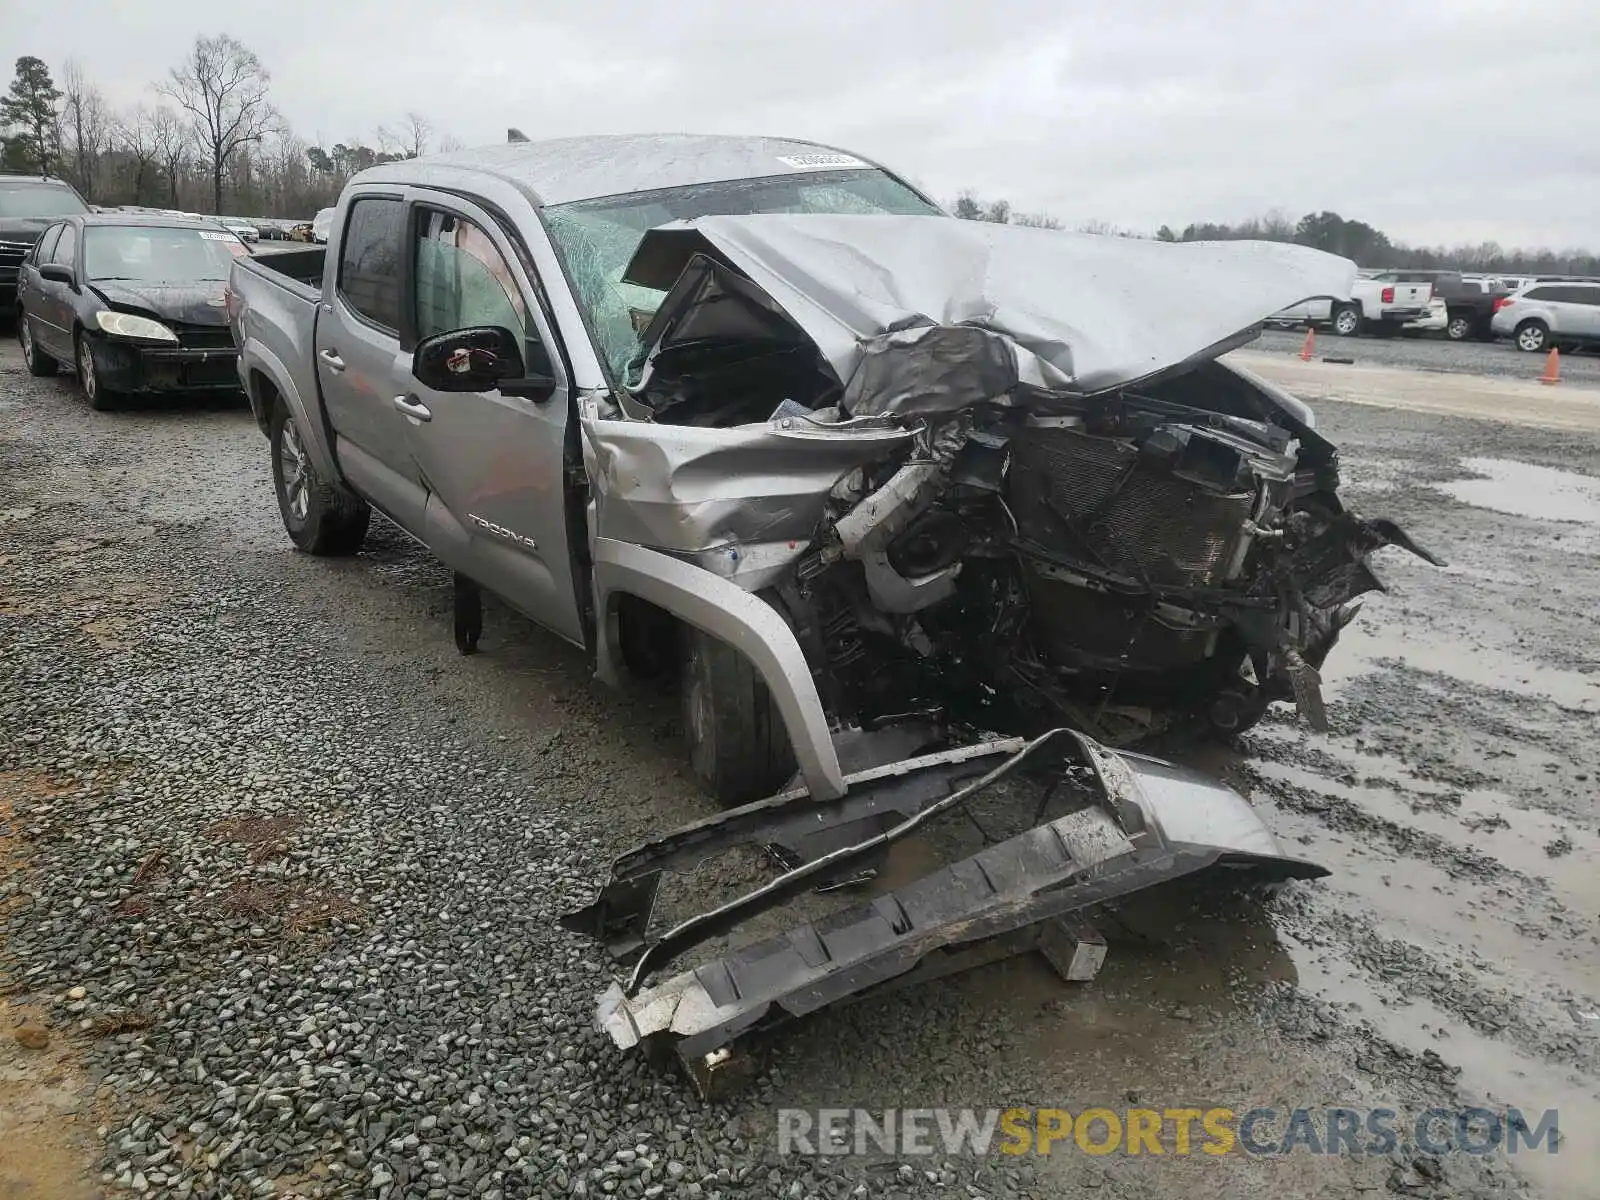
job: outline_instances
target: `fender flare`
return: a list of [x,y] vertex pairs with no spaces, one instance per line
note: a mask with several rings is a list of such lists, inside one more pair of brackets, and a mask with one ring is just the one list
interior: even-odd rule
[[[247,337],[241,352],[240,361],[251,376],[258,373],[269,381],[294,418],[314,467],[321,478],[331,482],[343,479],[327,440],[320,413],[314,417],[295,385],[286,364],[259,340]],[[259,425],[266,433],[271,413],[264,409],[253,380],[246,378],[244,384]]]
[[596,626],[596,673],[602,681],[616,685],[620,655],[616,597],[626,593],[645,600],[724,642],[743,654],[762,677],[783,719],[802,776],[812,797],[832,800],[846,794],[846,784],[825,713],[808,664],[793,632],[778,611],[742,588],[695,565],[651,549],[612,539],[594,538],[592,557]]

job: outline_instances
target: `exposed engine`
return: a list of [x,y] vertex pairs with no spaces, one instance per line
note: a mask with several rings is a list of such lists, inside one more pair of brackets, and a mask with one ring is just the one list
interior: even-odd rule
[[1272,700],[1294,698],[1313,723],[1323,721],[1317,668],[1355,610],[1354,597],[1381,585],[1363,562],[1367,551],[1404,537],[1388,523],[1366,523],[1344,512],[1336,498],[1337,455],[1314,431],[1268,420],[1248,403],[1249,385],[1226,368],[1210,365],[1154,388],[1089,398],[1044,415],[1012,407],[972,410],[927,428],[910,458],[848,475],[832,493],[833,530],[777,590],[809,653],[824,696],[841,721],[869,723],[920,708],[940,709],[986,728],[1023,728],[1068,720],[1106,741],[1126,742],[1188,717],[1230,733],[1253,724]]
[[[1314,294],[1355,268],[1342,259],[1270,244],[1177,248],[1052,236],[941,219],[901,222],[844,217],[717,217],[646,235],[628,272],[632,283],[670,290],[641,336],[627,401],[655,437],[622,428],[595,439],[602,533],[683,554],[781,607],[804,649],[824,705],[841,727],[932,709],[981,729],[1020,733],[1068,724],[1116,745],[1189,719],[1232,733],[1255,723],[1273,700],[1293,700],[1313,724],[1325,721],[1318,670],[1362,594],[1382,586],[1366,562],[1377,547],[1396,543],[1425,557],[1394,524],[1347,514],[1338,497],[1338,454],[1294,399],[1219,360],[1280,297]],[[1061,285],[1072,278],[1096,281],[1086,294]]]

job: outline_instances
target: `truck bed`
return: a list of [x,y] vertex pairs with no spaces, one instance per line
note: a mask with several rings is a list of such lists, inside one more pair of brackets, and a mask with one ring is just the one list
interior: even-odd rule
[[326,247],[318,246],[300,249],[255,253],[248,261],[269,275],[279,275],[302,285],[311,292],[311,298],[320,298],[326,252]]
[[[317,314],[321,297],[325,248],[318,247],[235,258],[230,274],[231,322],[240,352],[240,373],[260,428],[266,432],[275,396],[281,397],[307,430],[321,429],[321,404],[314,357]],[[331,469],[325,461],[318,468]]]

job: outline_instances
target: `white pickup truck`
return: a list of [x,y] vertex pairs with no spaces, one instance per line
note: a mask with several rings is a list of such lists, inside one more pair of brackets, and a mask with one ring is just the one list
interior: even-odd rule
[[1398,283],[1358,277],[1347,297],[1324,296],[1307,300],[1274,314],[1266,323],[1280,327],[1328,326],[1339,336],[1354,336],[1362,332],[1383,336],[1393,336],[1409,323],[1428,315],[1433,289],[1429,283]]

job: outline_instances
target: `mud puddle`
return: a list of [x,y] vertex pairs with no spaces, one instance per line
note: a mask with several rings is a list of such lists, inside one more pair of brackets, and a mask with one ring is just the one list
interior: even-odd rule
[[[1324,956],[1286,934],[1284,940],[1297,964],[1302,989],[1343,1009],[1384,1041],[1419,1052],[1431,1050],[1460,1073],[1456,1082],[1466,1104],[1480,1101],[1492,1109],[1518,1108],[1533,1126],[1545,1110],[1557,1109],[1561,1139],[1557,1153],[1527,1149],[1510,1160],[1518,1173],[1553,1197],[1594,1196],[1596,1179],[1600,1174],[1600,1139],[1593,1133],[1600,1124],[1600,1103],[1590,1082],[1578,1073],[1557,1068],[1545,1059],[1530,1057],[1501,1039],[1484,1036],[1427,999],[1411,998],[1401,1005],[1374,989],[1368,975],[1338,959]],[[1392,1107],[1401,1108],[1392,1094],[1387,1101]]]
[[1408,625],[1391,624],[1379,618],[1358,620],[1346,630],[1323,672],[1325,692],[1335,697],[1353,678],[1380,670],[1390,663],[1400,662],[1420,670],[1449,676],[1471,684],[1600,714],[1600,675],[1561,669],[1520,657],[1501,647],[1478,640],[1429,636]]
[[1600,480],[1572,472],[1511,460],[1492,458],[1469,458],[1462,460],[1461,467],[1479,477],[1435,485],[1455,500],[1476,507],[1535,520],[1569,522],[1600,526]]
[[[100,1193],[91,1183],[90,1170],[97,1154],[84,1099],[87,1087],[78,1049],[50,1026],[49,1015],[40,1008],[8,997],[22,990],[13,973],[14,965],[0,958],[0,1200],[88,1200]],[[0,773],[0,896],[8,895],[8,878],[21,870],[20,839],[15,836],[14,804],[19,797],[50,794],[50,785],[43,779],[15,773]],[[0,917],[7,917],[13,905],[0,903]]]

